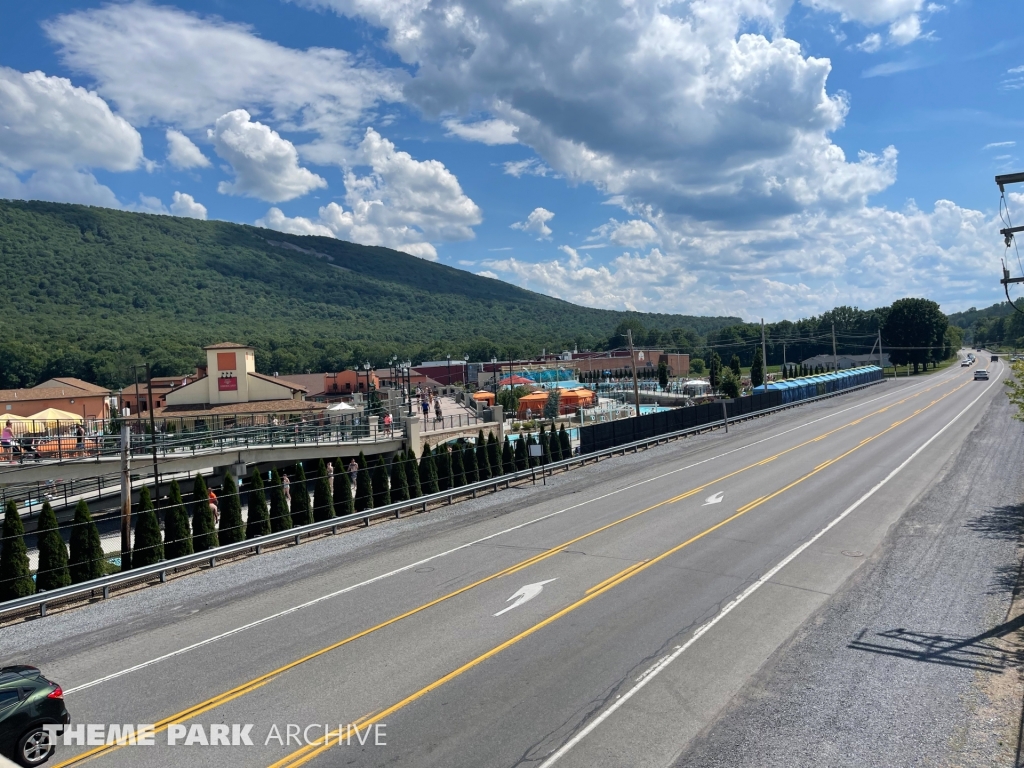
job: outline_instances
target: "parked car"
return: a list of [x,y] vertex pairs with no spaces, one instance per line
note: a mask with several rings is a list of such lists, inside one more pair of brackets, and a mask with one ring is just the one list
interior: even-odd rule
[[983,369],[979,369],[974,372],[974,380],[988,380],[989,378],[987,370]]
[[0,667],[0,752],[26,768],[42,765],[53,755],[55,748],[43,726],[49,724],[69,724],[70,716],[65,706],[61,687],[43,676],[39,669],[28,665]]

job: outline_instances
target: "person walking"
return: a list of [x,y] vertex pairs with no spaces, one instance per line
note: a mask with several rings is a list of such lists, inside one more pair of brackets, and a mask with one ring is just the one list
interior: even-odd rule
[[357,460],[353,456],[347,468],[350,476],[351,485],[353,489],[353,493],[356,486],[358,476],[359,466]]
[[421,403],[421,407],[423,415],[424,423],[426,423],[426,421],[429,416],[429,412],[430,406],[428,401],[425,397]]
[[284,495],[290,506],[291,501],[290,492],[290,480],[287,474],[283,473],[281,474],[283,491]]
[[331,488],[333,489],[334,471],[334,461],[326,461],[326,467],[327,477]]
[[208,500],[210,508],[214,518],[215,525],[219,525],[219,517],[218,498],[211,487],[208,491]]
[[9,455],[9,460],[14,464],[14,454],[12,446],[14,437],[11,420],[7,420],[3,429],[0,433],[0,454]]
[[436,399],[434,402],[435,416],[435,422],[443,422],[442,408],[441,407],[440,399]]
[[384,430],[385,436],[389,437],[392,436],[392,430],[393,420],[391,414],[387,413],[384,419]]

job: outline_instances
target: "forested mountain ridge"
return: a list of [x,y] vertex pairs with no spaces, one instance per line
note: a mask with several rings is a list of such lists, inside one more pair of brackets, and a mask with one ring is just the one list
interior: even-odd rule
[[368,359],[379,364],[392,353],[419,360],[469,353],[474,359],[537,354],[541,349],[602,348],[623,322],[648,328],[648,339],[667,345],[697,338],[741,319],[623,312],[587,308],[385,248],[362,246],[329,238],[295,236],[249,226],[55,203],[0,200],[0,265],[4,273],[3,311],[0,315],[0,388],[27,386],[54,375],[72,375],[113,387],[127,382],[131,364],[149,360],[158,374],[181,374],[202,360],[201,346],[225,340],[252,344],[260,371],[338,370]]

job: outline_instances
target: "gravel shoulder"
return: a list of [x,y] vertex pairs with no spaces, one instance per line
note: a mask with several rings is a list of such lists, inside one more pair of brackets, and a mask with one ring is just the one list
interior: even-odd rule
[[851,765],[860,766],[1018,766],[1024,665],[1024,602],[1021,598],[1024,478],[1018,470],[1024,454],[1024,424],[1012,420],[1010,404],[1000,395],[994,401],[935,484],[901,517],[871,560],[762,667],[715,722],[701,733],[675,763],[688,768]]

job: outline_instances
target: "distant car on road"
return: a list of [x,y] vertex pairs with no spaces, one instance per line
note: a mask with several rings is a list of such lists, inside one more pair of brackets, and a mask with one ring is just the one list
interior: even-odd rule
[[963,359],[961,363],[961,367],[968,367],[971,365],[971,361],[967,359]]
[[995,362],[999,360],[998,355],[992,355],[991,358],[991,362]]
[[974,380],[988,380],[989,378],[987,370],[983,369],[979,369],[974,372]]
[[26,768],[42,765],[53,755],[55,748],[43,726],[49,724],[69,724],[70,717],[63,700],[63,692],[60,686],[44,677],[38,668],[20,665],[0,667],[0,752]]

